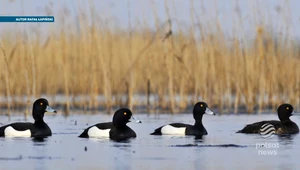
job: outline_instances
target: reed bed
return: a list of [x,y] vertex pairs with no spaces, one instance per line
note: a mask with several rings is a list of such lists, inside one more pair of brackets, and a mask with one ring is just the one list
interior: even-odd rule
[[[10,114],[11,110],[26,107],[28,112],[34,99],[38,97],[48,96],[52,105],[61,105],[67,115],[72,113],[72,109],[97,110],[102,108],[111,114],[113,107],[125,106],[134,109],[147,108],[148,112],[154,109],[161,109],[174,113],[185,110],[199,100],[203,100],[222,113],[238,113],[244,110],[248,113],[261,112],[267,109],[275,109],[280,103],[289,102],[299,109],[300,103],[300,44],[282,29],[277,32],[273,23],[256,21],[250,26],[255,27],[256,31],[253,37],[248,37],[242,26],[243,21],[237,12],[232,19],[234,26],[232,32],[240,32],[229,37],[223,29],[219,19],[205,20],[194,13],[195,9],[191,0],[191,19],[194,24],[184,27],[170,19],[166,21],[167,29],[161,29],[154,6],[153,15],[157,18],[155,30],[145,21],[140,21],[144,24],[129,23],[130,29],[121,29],[109,24],[108,20],[101,18],[92,4],[89,11],[79,10],[77,20],[71,23],[65,22],[68,18],[76,16],[69,16],[62,12],[55,18],[61,28],[53,27],[48,35],[41,34],[41,30],[35,28],[29,35],[21,29],[13,34],[17,34],[16,39],[9,36],[10,32],[5,36],[1,37],[0,59],[1,79],[0,93],[2,97],[1,107],[6,109],[0,113]],[[166,1],[165,5],[168,16],[172,18],[168,12],[172,5]],[[87,15],[91,17],[92,23],[86,20]],[[174,32],[172,26],[176,25],[179,29]],[[129,10],[128,15],[132,17]]]

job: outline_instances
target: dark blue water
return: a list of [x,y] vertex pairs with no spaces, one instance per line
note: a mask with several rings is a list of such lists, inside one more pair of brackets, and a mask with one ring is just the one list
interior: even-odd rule
[[[298,169],[300,162],[298,161],[300,148],[300,136],[298,135],[283,137],[274,136],[267,139],[259,135],[252,135],[236,134],[235,132],[241,128],[246,124],[256,121],[268,119],[277,119],[276,114],[260,115],[242,115],[220,116],[204,115],[203,122],[209,134],[200,140],[193,137],[187,137],[153,136],[149,135],[154,129],[168,122],[180,122],[193,124],[193,119],[191,114],[164,115],[149,115],[135,114],[135,118],[142,120],[142,124],[129,123],[129,126],[137,132],[138,137],[127,142],[121,143],[114,142],[107,139],[88,139],[76,138],[87,126],[100,122],[111,121],[111,115],[76,115],[65,118],[61,115],[46,115],[45,120],[52,129],[53,136],[41,141],[28,138],[0,138],[0,169],[93,169],[134,169],[138,170],[143,169],[189,169],[193,170],[206,169],[241,169],[245,170],[276,169]],[[23,116],[13,116],[9,121],[7,117],[1,116],[1,123],[5,124],[18,121],[23,121]],[[300,118],[295,116],[291,118],[300,126]],[[32,122],[32,117],[27,120]]]

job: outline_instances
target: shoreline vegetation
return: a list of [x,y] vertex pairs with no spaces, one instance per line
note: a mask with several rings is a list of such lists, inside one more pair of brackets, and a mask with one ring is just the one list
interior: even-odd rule
[[[110,113],[117,107],[128,107],[134,110],[142,109],[150,112],[159,109],[174,113],[190,110],[191,106],[198,101],[204,101],[212,108],[216,108],[219,113],[238,113],[242,110],[248,113],[258,113],[268,109],[275,110],[280,104],[288,102],[294,106],[296,111],[300,109],[300,42],[294,39],[290,29],[292,25],[289,19],[283,20],[284,26],[278,26],[270,20],[264,20],[259,12],[253,11],[254,19],[248,24],[256,30],[253,37],[248,37],[244,27],[244,21],[238,11],[232,18],[232,34],[229,38],[227,32],[223,30],[220,19],[207,20],[201,18],[209,18],[208,14],[197,15],[191,0],[190,18],[193,24],[185,26],[169,18],[174,18],[169,11],[173,6],[171,2],[165,1],[165,11],[169,19],[162,26],[155,7],[151,7],[156,20],[156,25],[154,30],[146,20],[135,23],[128,21],[129,28],[125,30],[114,27],[101,17],[95,8],[90,3],[90,11],[78,10],[77,21],[70,23],[66,22],[70,17],[64,9],[55,19],[55,23],[59,23],[60,29],[56,26],[50,27],[49,34],[45,35],[37,28],[32,28],[31,32],[27,33],[21,29],[16,32],[2,33],[0,41],[0,62],[1,74],[0,99],[1,114],[9,115],[19,109],[26,114],[31,114],[32,102],[39,97],[49,96],[48,100],[53,107],[60,106],[66,114],[72,114],[72,109],[93,110],[101,108]],[[284,5],[278,12],[288,18]],[[129,18],[133,18],[129,9],[128,14]],[[90,15],[91,23],[85,18]],[[11,38],[13,33],[18,38]],[[179,29],[173,30],[174,25]]]

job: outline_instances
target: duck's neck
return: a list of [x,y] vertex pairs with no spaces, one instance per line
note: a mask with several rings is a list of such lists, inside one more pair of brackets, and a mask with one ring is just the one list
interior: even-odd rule
[[33,110],[32,114],[33,118],[37,124],[38,123],[41,122],[39,123],[44,123],[44,122],[43,118],[45,113],[40,111]]
[[288,119],[282,120],[281,119],[281,123],[285,124],[286,123],[292,122],[289,118]]
[[44,120],[42,119],[37,119],[39,120],[35,120],[34,124],[45,124]]
[[121,129],[127,127],[127,125],[125,124],[120,124],[122,125],[119,124],[115,125],[117,124],[113,124],[113,126],[119,129]]
[[201,117],[197,117],[199,118],[195,120],[195,122],[194,126],[199,127],[203,127],[202,120],[203,115],[199,116]]

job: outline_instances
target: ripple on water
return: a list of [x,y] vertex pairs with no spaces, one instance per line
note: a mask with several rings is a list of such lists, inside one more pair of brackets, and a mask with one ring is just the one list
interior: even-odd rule
[[247,145],[241,145],[231,144],[227,144],[211,145],[206,145],[190,144],[185,144],[181,145],[170,145],[170,147],[212,147],[227,148],[231,147],[236,148],[243,148],[250,147],[250,144],[249,146]]

